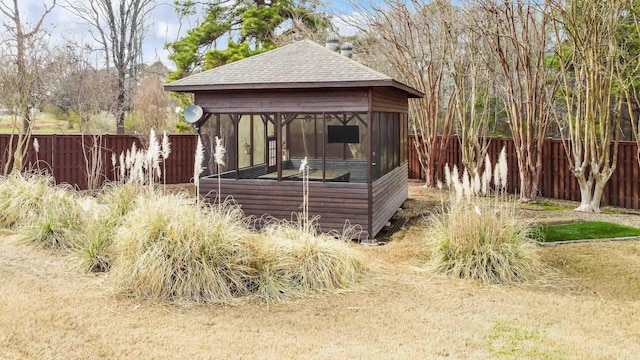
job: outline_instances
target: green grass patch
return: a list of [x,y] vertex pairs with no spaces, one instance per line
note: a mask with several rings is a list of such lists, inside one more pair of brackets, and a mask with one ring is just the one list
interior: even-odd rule
[[533,202],[525,203],[524,205],[529,208],[533,210],[548,211],[563,211],[570,210],[569,208],[559,205],[553,203],[548,201],[542,200],[538,200]]
[[566,350],[555,346],[554,341],[546,338],[545,334],[536,329],[529,329],[521,327],[517,325],[501,321],[495,324],[488,336],[488,347],[492,354],[497,358],[522,358],[545,359],[556,359],[565,358],[567,354]]
[[608,222],[590,221],[592,222],[584,222],[568,224],[542,226],[542,230],[540,236],[540,241],[548,242],[590,239],[611,238],[640,236],[640,229]]

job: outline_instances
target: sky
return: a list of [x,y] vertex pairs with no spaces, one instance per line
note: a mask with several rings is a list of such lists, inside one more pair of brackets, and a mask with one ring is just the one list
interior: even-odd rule
[[[180,23],[172,4],[174,0],[158,0],[158,4],[151,13],[150,26],[143,45],[144,62],[150,64],[157,61],[162,61],[166,66],[171,66],[168,57],[168,52],[164,48],[165,43],[174,41],[184,35],[187,30],[197,25],[195,19],[185,19],[183,24]],[[70,38],[81,43],[92,43],[93,41],[82,20],[60,6],[66,0],[58,0],[58,5],[47,17],[43,26],[52,34],[50,43],[59,44]],[[44,9],[43,4],[50,5],[53,0],[18,0],[22,18],[33,23],[38,20]],[[335,24],[339,29],[341,35],[351,34],[354,30],[339,20],[341,16],[345,16],[349,8],[344,0],[336,0],[324,6],[324,10],[335,15]],[[7,3],[11,0],[0,0]]]

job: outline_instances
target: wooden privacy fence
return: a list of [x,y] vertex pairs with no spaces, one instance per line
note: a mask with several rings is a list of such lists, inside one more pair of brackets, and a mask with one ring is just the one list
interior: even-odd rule
[[[138,147],[146,147],[146,137],[127,135],[34,135],[28,148],[25,160],[25,168],[46,170],[54,176],[57,183],[68,183],[80,189],[88,189],[87,167],[93,163],[91,152],[95,140],[100,156],[101,167],[99,174],[99,183],[114,180],[114,170],[111,157],[131,148],[134,142]],[[635,142],[620,142],[617,168],[604,190],[602,204],[635,209],[640,209],[640,189],[639,168],[637,160],[637,146]],[[569,167],[562,141],[555,139],[548,139],[544,142],[542,177],[539,186],[539,195],[543,197],[576,201],[580,200],[579,186]],[[186,183],[193,181],[194,156],[197,139],[194,135],[169,135],[172,152],[166,162],[165,178],[167,184]],[[488,154],[494,165],[503,146],[507,149],[509,191],[517,193],[519,186],[519,178],[516,156],[513,141],[509,138],[491,138]],[[443,164],[437,170],[438,177],[442,180],[444,163],[462,165],[459,140],[454,136],[448,143]],[[415,137],[409,135],[409,153],[408,164],[409,178],[424,180],[414,145]],[[10,135],[0,135],[0,166],[4,166],[11,158]],[[39,153],[35,152],[32,144],[36,138],[39,144]],[[18,137],[14,137],[14,147]]]
[[[88,168],[97,163],[98,158],[101,165],[97,173],[99,184],[114,180],[115,174],[112,162],[112,153],[118,158],[122,152],[126,152],[135,143],[138,148],[146,148],[147,137],[128,135],[32,135],[25,159],[24,169],[45,170],[54,176],[57,183],[68,183],[82,190],[88,189]],[[166,170],[163,175],[167,184],[186,183],[192,181],[194,166],[194,157],[197,140],[194,135],[169,135],[171,146],[171,152],[165,163]],[[11,145],[11,135],[2,134],[0,138],[0,164],[3,170],[6,163],[11,162],[12,156],[18,136],[13,137],[13,145]],[[36,154],[33,144],[36,138],[39,145],[39,150]],[[99,149],[97,157],[92,155],[92,149]]]
[[[633,142],[619,142],[616,169],[604,190],[602,205],[616,206],[634,209],[640,209],[640,190],[639,167],[637,159],[637,144]],[[576,201],[580,201],[580,192],[578,182],[570,170],[562,140],[556,139],[548,139],[544,142],[542,162],[542,175],[539,187],[539,195],[548,198]],[[497,161],[500,151],[504,145],[506,148],[509,171],[508,182],[510,192],[517,192],[520,185],[516,154],[512,138],[491,138],[488,153],[493,165]],[[449,141],[443,164],[436,170],[440,179],[444,179],[443,172],[444,164],[462,166],[462,157],[460,149],[460,144],[457,137],[453,137]],[[421,169],[414,144],[415,136],[409,136],[409,179],[425,180]]]

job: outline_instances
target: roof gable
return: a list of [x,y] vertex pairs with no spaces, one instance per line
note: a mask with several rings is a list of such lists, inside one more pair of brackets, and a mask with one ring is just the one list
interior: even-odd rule
[[363,65],[351,59],[330,50],[310,40],[304,40],[289,45],[186,77],[165,85],[165,89],[169,91],[185,91],[262,88],[311,88],[337,86],[341,87],[360,86],[368,82],[373,86],[390,86],[397,87],[415,96],[422,94],[414,89],[398,82],[386,75]]

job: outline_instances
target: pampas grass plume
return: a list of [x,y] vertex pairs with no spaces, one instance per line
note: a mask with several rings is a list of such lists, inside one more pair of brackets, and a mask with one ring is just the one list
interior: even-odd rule
[[445,176],[445,183],[447,187],[451,187],[452,182],[451,175],[451,171],[449,167],[448,163],[446,163],[444,168]]
[[462,189],[465,196],[470,197],[472,194],[472,187],[470,182],[470,178],[468,170],[465,168],[463,169],[462,182]]
[[491,161],[488,154],[485,157],[484,167],[484,171],[482,177],[482,194],[485,195],[489,193],[489,186],[491,181],[492,171],[492,166]]
[[204,160],[204,147],[200,136],[198,136],[197,144],[196,148],[194,166],[194,182],[196,193],[196,202],[199,198],[199,181],[200,175],[204,170],[203,164]]
[[493,175],[493,179],[496,191],[501,185],[501,181],[500,168],[497,163],[495,169],[494,167]]
[[194,171],[194,179],[200,178],[199,177],[199,176],[204,170],[203,164],[204,158],[204,147],[201,139],[198,135],[198,138],[196,150],[195,154]]
[[120,175],[120,181],[124,181],[125,180],[126,172],[126,166],[125,153],[123,152],[121,152],[119,157]]
[[160,163],[161,149],[155,130],[153,127],[150,131],[149,142],[149,146],[146,153],[146,163],[148,167],[149,185],[152,185],[153,181],[153,172],[155,171],[157,176],[160,177],[161,175]]
[[456,201],[460,201],[464,193],[464,189],[463,185],[460,180],[459,171],[457,165],[454,165],[453,169],[451,173],[451,179],[456,195]]
[[169,156],[171,152],[171,147],[167,131],[163,131],[163,136],[161,148],[162,158],[166,160]]
[[480,175],[476,172],[472,183],[473,193],[475,195],[476,195],[480,194],[481,188],[482,183],[481,182]]
[[299,169],[299,172],[302,173],[306,170],[308,165],[308,160],[306,156],[301,162]]
[[499,155],[497,168],[498,167],[500,170],[500,176],[501,186],[506,189],[507,185],[508,169],[508,165],[506,157],[506,147],[503,147]]
[[216,146],[215,144],[214,160],[217,165],[222,167],[226,166],[224,159],[226,152],[226,150],[223,144],[222,139],[217,136],[215,138]]
[[130,170],[133,162],[133,157],[131,151],[131,149],[127,149],[125,157],[125,168]]

